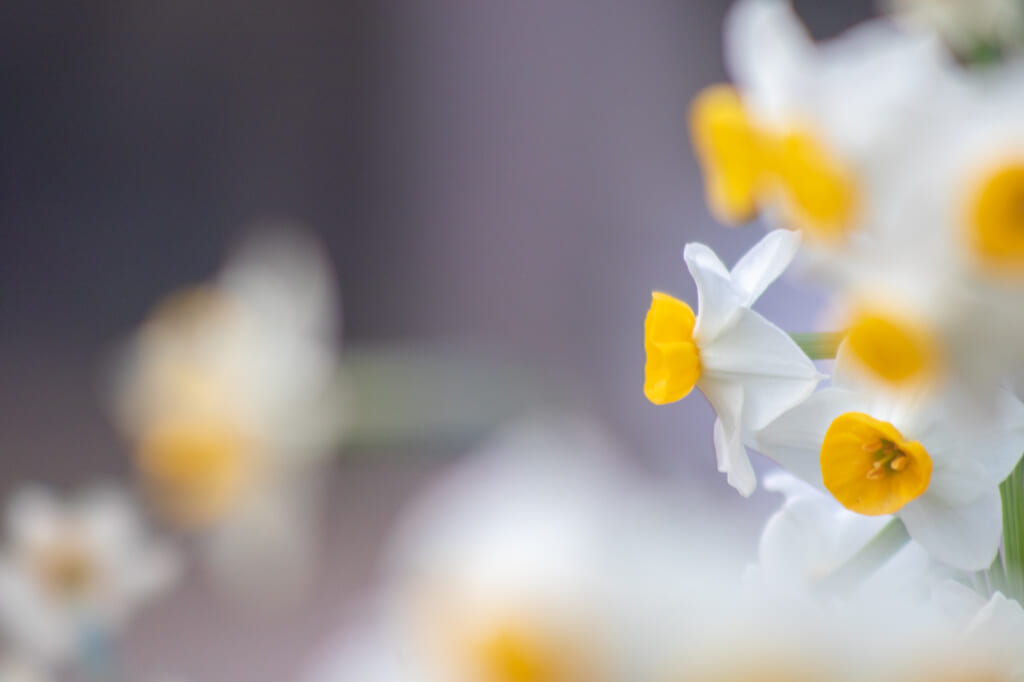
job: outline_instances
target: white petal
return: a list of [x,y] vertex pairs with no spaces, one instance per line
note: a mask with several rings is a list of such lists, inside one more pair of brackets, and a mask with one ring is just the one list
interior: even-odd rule
[[331,336],[335,330],[337,316],[333,277],[330,265],[321,247],[312,234],[300,226],[283,221],[269,221],[256,226],[234,254],[220,275],[220,285],[238,296],[261,318],[274,321],[282,328],[298,333]]
[[780,122],[792,113],[791,108],[799,83],[813,59],[813,43],[788,2],[784,0],[743,0],[736,3],[726,19],[725,30],[726,61],[733,78],[751,98],[758,114]]
[[1001,536],[1001,503],[998,490],[994,489],[971,504],[955,506],[928,493],[906,505],[898,514],[913,539],[923,545],[936,559],[962,570],[982,570],[990,565],[998,550]]
[[967,635],[988,646],[992,646],[994,651],[1020,652],[1020,644],[1024,639],[1024,610],[1016,600],[1009,599],[997,592],[977,613],[968,625]]
[[749,456],[743,443],[739,429],[735,428],[727,432],[721,419],[716,419],[713,429],[713,437],[719,471],[727,474],[727,482],[743,496],[748,498],[756,488],[756,477]]
[[742,428],[753,430],[760,428],[809,396],[822,378],[813,363],[786,333],[754,311],[745,308],[737,311],[734,322],[714,341],[701,349],[702,376],[700,384],[707,378],[741,383],[744,390],[744,406],[741,423]]
[[50,492],[38,486],[28,485],[18,490],[9,503],[6,520],[9,533],[16,545],[33,545],[47,542],[59,532],[64,520],[64,513],[57,501]]
[[736,290],[742,293],[744,305],[749,307],[763,293],[765,289],[781,275],[792,261],[800,246],[801,238],[800,232],[782,229],[776,229],[769,233],[753,247],[736,263],[731,272],[731,279]]
[[843,413],[862,410],[863,401],[856,394],[840,389],[829,388],[816,393],[754,434],[753,444],[756,449],[774,460],[790,472],[824,491],[820,465],[820,452],[825,433],[834,419]]
[[744,496],[750,496],[756,487],[756,478],[742,439],[740,416],[742,412],[744,398],[742,388],[736,383],[711,380],[701,381],[700,388],[717,413],[718,417],[715,422],[713,432],[718,470],[727,474],[727,481]]
[[742,306],[741,302],[731,283],[728,271],[711,249],[705,245],[697,243],[686,244],[684,256],[688,268],[695,282],[698,296],[698,308],[694,336],[698,346],[702,348],[714,340],[723,329],[727,327]]
[[1020,459],[1024,446],[1024,404],[1007,391],[1001,390],[997,396],[991,419],[987,424],[964,423],[954,415],[938,413],[924,433],[913,432],[911,436],[921,441],[931,456],[935,467],[928,493],[944,498],[949,502],[962,504],[973,500],[991,490],[1006,478]]

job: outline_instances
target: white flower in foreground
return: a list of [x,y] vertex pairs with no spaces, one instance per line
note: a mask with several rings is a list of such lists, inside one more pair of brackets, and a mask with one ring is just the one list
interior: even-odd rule
[[257,231],[234,255],[214,281],[170,296],[145,322],[128,348],[117,383],[115,401],[119,423],[133,445],[144,486],[162,515],[176,525],[204,531],[211,567],[224,577],[222,586],[260,598],[290,591],[307,580],[314,533],[313,513],[323,463],[339,441],[347,415],[345,386],[340,375],[337,353],[337,308],[330,269],[316,243],[298,230]]
[[729,542],[714,521],[698,526],[687,521],[696,515],[681,506],[680,496],[640,477],[621,460],[602,434],[587,422],[558,415],[511,428],[410,508],[388,563],[390,610],[406,660],[420,676],[451,682],[557,682],[668,679],[686,633],[706,624],[697,614],[727,611],[719,592],[705,588],[729,575],[739,578],[740,561],[728,556]]
[[[830,611],[794,598],[770,582],[753,591],[741,589],[740,559],[730,541],[737,524],[712,512],[712,502],[636,475],[617,458],[590,425],[556,416],[509,430],[410,507],[370,611],[348,621],[343,637],[334,639],[313,665],[309,682],[619,682],[689,680],[714,682],[914,680],[934,657],[929,646],[955,652],[959,629],[937,618],[931,606],[912,599],[874,601],[864,608],[857,599]],[[976,670],[988,662],[978,657]]]
[[926,548],[933,557],[961,570],[980,570],[988,567],[998,551],[1002,521],[998,484],[1008,476],[1024,450],[1024,404],[1007,392],[1002,392],[995,403],[990,421],[981,430],[918,392],[893,393],[872,385],[858,385],[844,348],[839,350],[832,387],[818,392],[761,430],[756,437],[756,448],[799,477],[831,494],[847,509],[869,516],[894,514],[902,520],[912,538]]
[[111,633],[123,627],[138,608],[168,587],[179,571],[178,559],[169,547],[149,538],[133,502],[115,488],[97,488],[70,502],[61,502],[48,492],[38,488],[24,488],[16,493],[7,510],[7,535],[0,563],[0,627],[22,653],[58,663],[75,655],[88,632]]
[[23,657],[6,655],[0,658],[0,682],[49,682],[54,678],[40,666]]
[[696,316],[688,305],[664,293],[655,292],[645,323],[645,395],[656,405],[682,400],[695,386],[702,391],[717,412],[714,439],[719,471],[726,473],[729,483],[746,497],[756,489],[756,478],[744,445],[744,438],[811,394],[821,378],[813,363],[788,335],[749,307],[790,263],[800,243],[799,233],[777,229],[764,237],[729,271],[709,248],[701,244],[687,244],[684,258],[697,286],[698,310]]

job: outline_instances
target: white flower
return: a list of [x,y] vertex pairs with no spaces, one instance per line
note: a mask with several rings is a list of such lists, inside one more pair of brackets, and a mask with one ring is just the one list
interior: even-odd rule
[[3,655],[0,659],[0,682],[50,682],[53,678],[43,667],[22,656]]
[[23,653],[45,660],[62,661],[74,655],[85,633],[95,631],[111,634],[124,626],[140,606],[168,587],[179,571],[177,558],[170,548],[149,538],[135,506],[124,494],[113,488],[96,488],[72,502],[62,502],[43,489],[28,487],[17,491],[7,510],[7,537],[0,564],[0,626]]
[[142,326],[127,350],[117,378],[115,402],[119,424],[133,444],[143,481],[158,509],[173,523],[203,531],[210,563],[224,587],[259,598],[292,592],[308,579],[314,531],[313,515],[323,462],[338,443],[347,418],[346,392],[337,357],[337,304],[328,265],[313,239],[295,229],[257,231],[237,252],[214,281],[170,296]]
[[918,392],[893,393],[873,384],[857,384],[857,372],[851,369],[843,347],[836,362],[832,387],[818,392],[756,434],[756,448],[802,479],[828,492],[849,510],[868,515],[896,514],[905,525],[911,537],[937,559],[961,570],[980,570],[988,567],[999,548],[1001,522],[1001,502],[997,485],[1007,477],[1024,451],[1024,405],[1006,391],[999,395],[989,424],[980,429]]
[[656,291],[645,324],[645,347],[647,355],[645,393],[656,405],[676,401],[687,395],[694,386],[701,390],[715,409],[714,442],[720,471],[727,473],[728,482],[746,497],[756,488],[756,478],[744,445],[745,434],[760,428],[810,394],[821,379],[812,362],[786,333],[749,308],[765,289],[787,268],[799,245],[799,233],[779,229],[765,236],[729,271],[709,248],[701,244],[687,244],[684,258],[697,286],[698,310],[696,316],[686,303]]
[[730,12],[726,26],[726,59],[737,86],[716,85],[699,94],[692,107],[691,128],[697,153],[704,169],[712,209],[724,222],[743,222],[762,210],[785,225],[808,232],[807,246],[832,260],[882,232],[899,232],[900,225],[888,225],[897,195],[889,187],[921,138],[921,121],[933,117],[935,102],[944,102],[943,89],[955,85],[947,76],[951,60],[934,39],[903,34],[885,20],[866,23],[829,42],[815,45],[786,0],[741,0]]
[[[729,543],[717,523],[693,524],[700,495],[685,498],[635,474],[591,423],[561,414],[511,427],[409,509],[390,556],[387,584],[393,617],[411,664],[431,679],[478,682],[661,679],[676,662],[685,634],[707,624],[699,614],[727,612],[721,592],[707,587],[739,574],[740,560],[729,556]],[[681,505],[686,498],[694,510]]]
[[1024,34],[1024,6],[1015,0],[888,0],[885,4],[899,18],[911,25],[933,31],[949,42],[955,49],[969,56],[972,49],[987,47],[1020,47]]

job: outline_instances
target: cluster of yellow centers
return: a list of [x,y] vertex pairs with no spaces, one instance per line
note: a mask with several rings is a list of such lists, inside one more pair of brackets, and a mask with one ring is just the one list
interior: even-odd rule
[[858,191],[852,175],[817,135],[804,126],[793,125],[783,130],[769,129],[760,125],[750,114],[738,92],[730,86],[716,84],[698,95],[691,109],[690,124],[695,150],[704,172],[709,206],[716,217],[726,224],[736,224],[748,221],[769,201],[776,197],[782,197],[781,208],[793,226],[825,239],[838,239],[852,226],[857,209]]
[[660,405],[678,401],[690,393],[699,379],[701,371],[699,350],[693,336],[695,323],[695,314],[687,304],[665,293],[655,291],[652,295],[652,302],[645,320],[645,345],[646,359],[644,393],[652,403]]
[[931,457],[919,442],[906,440],[893,425],[860,412],[851,412],[840,415],[832,422],[825,435],[820,452],[820,464],[824,485],[845,508],[866,515],[882,515],[894,513],[926,491],[930,482],[932,467]]

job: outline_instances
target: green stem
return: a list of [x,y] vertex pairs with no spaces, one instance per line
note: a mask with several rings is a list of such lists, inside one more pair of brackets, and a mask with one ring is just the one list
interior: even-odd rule
[[795,343],[813,360],[834,359],[839,346],[845,335],[841,332],[798,332],[789,334]]
[[893,518],[872,540],[845,563],[822,580],[817,587],[825,592],[850,592],[877,570],[911,539],[901,519]]
[[1007,595],[1019,601],[1024,601],[1024,460],[1018,462],[1010,476],[999,485],[1002,502],[1003,536],[1003,551],[1005,574],[1004,582]]
[[997,553],[995,558],[987,573],[990,592],[999,591],[1005,593],[1006,589],[1006,576],[1001,555]]

